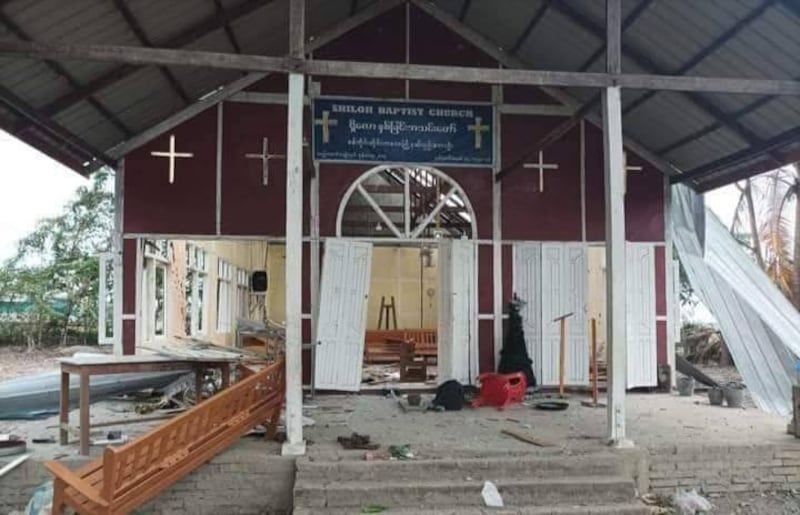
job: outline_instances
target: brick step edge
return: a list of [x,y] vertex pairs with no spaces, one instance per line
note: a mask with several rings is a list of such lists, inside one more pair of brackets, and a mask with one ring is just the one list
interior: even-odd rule
[[557,456],[541,456],[470,458],[446,460],[372,461],[312,461],[304,459],[297,460],[297,478],[308,480],[316,479],[323,482],[332,478],[339,481],[358,480],[369,480],[379,477],[383,480],[394,479],[417,479],[421,477],[454,478],[464,480],[468,477],[474,480],[480,478],[492,479],[511,478],[522,476],[528,478],[541,477],[545,478],[575,476],[617,476],[625,473],[625,463],[619,455],[578,455],[569,457]]
[[[652,512],[651,508],[641,503],[618,503],[599,506],[532,506],[516,508],[511,507],[505,508],[468,507],[464,506],[435,508],[429,509],[388,509],[380,513],[391,515],[650,515]],[[295,508],[293,515],[348,515],[361,513],[361,508]]]
[[[298,478],[294,485],[294,507],[324,508],[329,507],[353,508],[371,504],[379,504],[396,508],[426,507],[433,508],[441,506],[470,505],[480,502],[483,481],[459,481],[407,482],[397,483],[377,481],[333,481],[323,484]],[[494,482],[507,503],[512,506],[528,506],[538,502],[547,505],[601,504],[631,502],[636,496],[633,479],[620,476],[596,477],[537,478],[518,480],[500,479]]]

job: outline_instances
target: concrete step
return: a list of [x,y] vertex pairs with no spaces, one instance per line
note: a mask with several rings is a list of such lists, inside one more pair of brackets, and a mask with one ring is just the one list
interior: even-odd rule
[[[535,506],[512,508],[493,508],[460,506],[429,509],[388,509],[380,513],[390,515],[651,515],[652,509],[641,503],[615,503],[599,506]],[[353,515],[362,513],[362,507],[354,508],[294,508],[293,515]]]
[[[427,476],[436,480],[397,482],[375,476],[372,481],[320,481],[316,479],[310,481],[298,474],[294,490],[294,507],[299,508],[356,508],[374,504],[395,508],[421,508],[430,509],[442,507],[482,505],[483,480],[440,480],[434,476]],[[529,506],[573,505],[582,503],[600,505],[629,502],[635,498],[635,489],[633,480],[622,476],[568,477],[511,479],[494,479],[506,505],[518,507]]]
[[573,476],[615,476],[624,474],[625,469],[623,460],[617,455],[602,453],[570,456],[517,456],[436,460],[384,461],[312,461],[304,458],[297,461],[297,477],[310,481],[317,480],[321,482],[332,479],[339,481],[370,481],[378,478],[384,482],[412,480],[427,478],[439,480],[498,480],[504,478],[551,478]]

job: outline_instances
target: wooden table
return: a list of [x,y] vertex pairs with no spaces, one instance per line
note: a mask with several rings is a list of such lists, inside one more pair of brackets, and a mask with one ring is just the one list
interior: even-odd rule
[[59,436],[61,446],[67,444],[70,430],[69,421],[70,374],[80,375],[79,403],[80,415],[80,454],[89,455],[90,439],[90,375],[100,375],[188,370],[195,372],[197,397],[199,399],[202,388],[203,370],[215,367],[221,371],[223,390],[230,385],[230,365],[237,362],[239,358],[174,358],[155,355],[153,356],[111,356],[107,358],[60,358],[61,370]]

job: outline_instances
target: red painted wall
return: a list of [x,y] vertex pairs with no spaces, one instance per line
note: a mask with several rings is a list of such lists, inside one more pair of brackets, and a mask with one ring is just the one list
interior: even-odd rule
[[[216,204],[217,108],[211,108],[127,155],[125,159],[125,179],[124,228],[127,233],[154,233],[207,235],[216,233]],[[151,151],[168,151],[170,135],[175,135],[176,151],[194,153],[192,158],[176,159],[174,183],[170,184],[168,178],[168,159],[152,156]]]
[[244,156],[248,153],[260,154],[262,150],[262,138],[268,137],[270,154],[286,155],[286,106],[237,103],[230,102],[224,105],[223,114],[224,127],[223,131],[221,233],[229,235],[261,235],[280,236],[285,233],[286,193],[286,158],[270,160],[269,186],[264,186],[262,179],[262,163],[260,159],[249,159]]
[[[562,139],[554,143],[543,152],[543,161],[548,164],[557,164],[559,169],[544,171],[544,190],[539,192],[539,174],[537,169],[525,169],[522,164],[512,167],[517,162],[525,157],[530,151],[530,146],[563,121],[562,118],[551,117],[547,118],[524,116],[503,116],[501,121],[503,130],[502,149],[502,170],[508,170],[502,181],[502,231],[504,239],[565,241],[581,241],[580,145],[578,128],[573,129]],[[538,161],[538,155],[525,160],[525,162]]]
[[[123,254],[122,258],[123,270],[122,315],[135,315],[137,310],[136,307],[136,260],[137,244],[136,240],[123,240]],[[122,344],[123,354],[135,354],[135,320],[124,320],[123,325]]]
[[[194,152],[194,159],[178,161],[175,185],[166,183],[167,160],[150,156],[150,151],[167,149],[169,132],[126,157],[125,232],[206,235],[216,233],[216,157],[217,122],[216,109],[210,109],[171,131],[177,138],[179,151]],[[221,235],[248,235],[283,236],[285,229],[285,160],[271,161],[269,187],[262,186],[260,162],[244,158],[244,154],[260,152],[262,137],[269,137],[271,152],[285,154],[286,106],[226,102],[223,112],[221,196]],[[504,240],[580,241],[581,237],[580,136],[578,126],[545,150],[545,163],[558,163],[559,170],[546,172],[545,189],[538,192],[538,171],[515,168],[501,184],[503,211],[501,223]],[[495,67],[497,62],[413,6],[410,10],[411,38],[406,47],[406,10],[403,5],[354,30],[314,53],[317,58],[405,63],[407,51],[411,63]],[[627,238],[632,241],[664,241],[662,175],[630,153],[629,163],[646,166],[644,171],[630,176],[626,201]],[[604,240],[603,171],[602,133],[588,122],[586,126],[586,221],[588,241]],[[320,230],[323,237],[335,235],[337,214],[341,199],[354,180],[373,166],[362,164],[320,164]],[[527,153],[531,145],[565,119],[560,117],[502,115],[501,162],[504,169]],[[480,239],[492,239],[492,177],[490,169],[446,168],[442,169],[462,186],[475,211]],[[324,95],[359,96],[403,99],[406,95],[406,81],[314,77]],[[414,99],[490,102],[492,89],[487,85],[410,81],[407,94]],[[491,312],[493,299],[492,255],[490,246],[479,247],[479,304],[481,312]],[[504,86],[505,103],[557,103],[536,87]],[[479,322],[481,371],[493,368],[493,338],[491,321]],[[286,76],[272,75],[249,89],[254,92],[286,93]],[[511,247],[503,246],[503,302],[511,297]],[[304,233],[309,234],[309,179],[310,163],[306,163]],[[663,300],[663,255],[661,268],[657,270],[659,303]],[[304,281],[303,304],[307,311],[309,302],[309,281]],[[303,274],[308,277],[307,246]],[[306,117],[306,135],[312,121]]]
[[[626,226],[626,237],[627,241],[659,242],[664,241],[665,224],[664,215],[664,187],[663,176],[659,171],[632,152],[628,150],[628,166],[643,166],[643,171],[629,172],[627,180],[627,192],[625,196]],[[601,241],[605,240],[604,163],[603,138],[601,130],[587,122],[586,126],[586,144],[587,166],[586,184],[587,240],[592,241]]]

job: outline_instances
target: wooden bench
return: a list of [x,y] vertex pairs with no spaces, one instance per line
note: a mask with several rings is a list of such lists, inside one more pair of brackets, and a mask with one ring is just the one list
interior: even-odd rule
[[104,515],[129,513],[205,463],[257,425],[267,423],[269,437],[273,437],[278,423],[285,392],[283,359],[253,374],[175,418],[128,443],[117,447],[110,446],[105,449],[103,456],[74,471],[57,461],[46,462],[46,467],[55,476],[52,514],[62,514],[67,506],[83,515]]
[[414,342],[414,352],[416,356],[428,358],[431,357],[436,358],[438,354],[438,349],[437,330],[429,329],[420,329],[416,330],[405,330],[404,337],[406,340]]
[[425,357],[436,357],[438,352],[437,345],[437,331],[433,329],[399,329],[397,330],[367,330],[365,334],[364,359],[365,363],[389,363],[399,361],[400,357],[396,349],[386,343],[399,340],[413,342],[415,355]]

